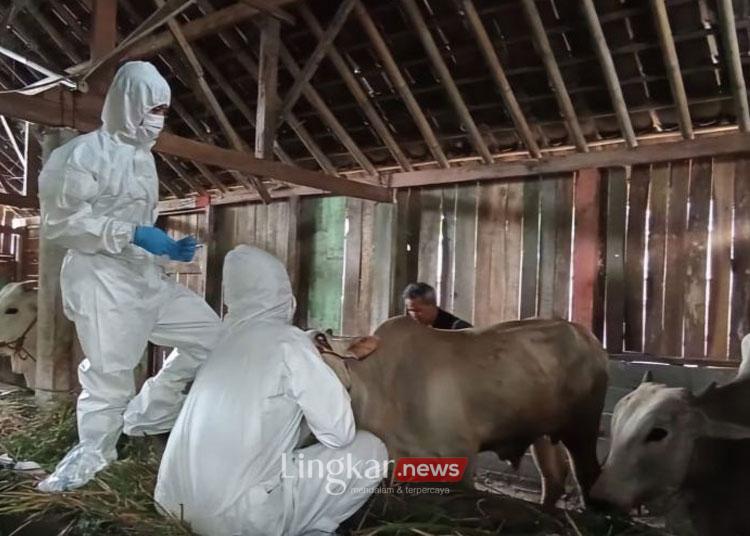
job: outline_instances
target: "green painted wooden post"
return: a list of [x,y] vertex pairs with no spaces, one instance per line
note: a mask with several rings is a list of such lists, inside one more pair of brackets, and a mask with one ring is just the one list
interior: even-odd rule
[[300,263],[308,263],[309,285],[307,311],[307,326],[313,329],[332,329],[337,334],[341,329],[341,311],[342,307],[345,216],[346,198],[323,198],[304,202],[314,203],[312,210],[314,228],[309,257],[300,259]]

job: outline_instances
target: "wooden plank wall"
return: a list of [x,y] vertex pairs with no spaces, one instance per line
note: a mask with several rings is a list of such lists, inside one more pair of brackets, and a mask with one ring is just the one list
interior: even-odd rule
[[407,283],[422,280],[436,286],[442,306],[479,326],[536,315],[569,318],[591,327],[612,353],[631,352],[712,360],[739,359],[739,340],[749,330],[748,309],[750,302],[750,188],[743,179],[750,170],[750,160],[705,158],[664,164],[594,170],[514,181],[474,183],[399,191],[394,206],[344,198],[306,198],[263,205],[215,207],[207,221],[213,230],[207,266],[206,297],[213,306],[220,307],[220,273],[222,256],[238,243],[251,243],[269,250],[284,260],[292,275],[299,304],[297,321],[302,327],[328,328],[350,336],[372,331],[382,320],[401,312],[401,292]]

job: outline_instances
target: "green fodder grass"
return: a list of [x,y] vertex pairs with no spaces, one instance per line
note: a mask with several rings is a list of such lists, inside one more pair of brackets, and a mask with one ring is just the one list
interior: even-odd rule
[[[156,510],[153,497],[159,458],[152,441],[144,440],[122,441],[119,451],[121,459],[111,465],[86,486],[70,492],[49,494],[36,491],[36,479],[9,471],[0,471],[0,518],[20,520],[31,529],[37,523],[49,525],[51,519],[59,528],[59,534],[67,536],[121,535],[144,536],[149,535],[180,536],[192,534],[186,525],[176,520],[161,516]],[[14,393],[0,398],[0,453],[7,453],[17,460],[30,460],[38,463],[49,472],[77,440],[74,408],[72,404],[62,404],[50,409],[37,409],[32,397],[24,393]]]

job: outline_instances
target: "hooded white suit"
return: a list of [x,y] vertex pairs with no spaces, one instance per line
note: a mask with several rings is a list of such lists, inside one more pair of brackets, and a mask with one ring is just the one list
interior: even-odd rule
[[[362,505],[383,476],[339,476],[345,489],[336,489],[339,495],[326,493],[327,476],[311,478],[299,474],[297,461],[327,463],[348,457],[353,463],[373,461],[383,466],[388,457],[384,444],[370,432],[356,432],[349,395],[333,371],[326,365],[306,335],[291,324],[295,303],[287,273],[280,261],[260,249],[240,245],[226,256],[224,267],[224,293],[228,309],[221,338],[214,352],[199,372],[167,444],[159,472],[155,495],[156,502],[171,515],[187,520],[196,532],[205,536],[237,536],[294,535],[318,531],[331,532]],[[303,419],[321,443],[296,451]]]
[[[132,61],[119,69],[107,94],[102,113],[103,127],[74,139],[52,152],[39,177],[43,238],[68,249],[60,274],[65,315],[74,322],[86,358],[78,368],[82,390],[77,407],[79,443],[59,464],[54,474],[39,485],[43,491],[59,491],[81,486],[117,457],[115,445],[125,423],[125,432],[132,435],[153,434],[169,431],[176,418],[185,395],[180,394],[215,344],[221,320],[200,297],[166,277],[156,257],[132,243],[135,226],[152,226],[157,216],[158,180],[151,148],[156,140],[141,124],[148,111],[170,101],[170,88],[152,64]],[[148,381],[135,399],[133,370],[138,364],[149,340],[159,345],[177,347],[159,374]]]

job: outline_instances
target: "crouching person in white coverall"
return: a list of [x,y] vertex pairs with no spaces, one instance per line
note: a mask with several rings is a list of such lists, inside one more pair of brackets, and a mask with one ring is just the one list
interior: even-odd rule
[[[53,151],[39,176],[43,238],[68,249],[60,272],[64,313],[74,322],[85,357],[77,373],[82,389],[77,405],[78,443],[39,487],[42,491],[59,491],[79,487],[117,458],[116,443],[123,429],[129,435],[157,434],[171,430],[185,396],[182,392],[217,341],[221,320],[200,297],[166,277],[158,260],[191,261],[197,245],[193,236],[175,241],[153,225],[157,215],[158,181],[151,148],[162,129],[171,89],[153,65],[143,62],[132,62],[120,67],[106,96],[100,129],[78,137]],[[157,376],[149,380],[135,399],[133,370],[139,363],[149,340],[159,345],[176,347]]]
[[[156,503],[174,517],[186,520],[197,533],[206,536],[254,536],[311,534],[332,532],[364,503],[384,475],[388,456],[384,444],[370,432],[356,432],[349,394],[332,370],[326,365],[304,333],[291,325],[295,304],[288,276],[280,260],[252,246],[238,246],[226,256],[223,272],[224,296],[228,309],[222,337],[207,363],[201,368],[167,444],[158,476],[155,494]],[[304,419],[320,443],[296,450]]]

